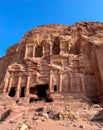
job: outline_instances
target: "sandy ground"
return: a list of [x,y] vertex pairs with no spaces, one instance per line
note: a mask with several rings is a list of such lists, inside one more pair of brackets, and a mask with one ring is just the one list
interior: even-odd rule
[[[10,102],[8,106],[6,103],[6,106],[2,104],[0,104],[1,113],[3,109],[6,110],[11,109],[10,113],[5,119],[5,120],[0,122],[0,130],[83,130],[103,130],[103,108],[96,104],[92,105],[94,104],[89,105],[88,103],[75,98],[74,99],[69,97],[67,99],[62,98],[60,99],[56,97],[57,99],[50,103],[46,103],[45,101],[41,101],[33,102],[29,104],[25,105],[21,104],[16,104],[13,102],[11,106]],[[51,110],[49,111],[53,111],[57,113],[65,109],[68,105],[72,111],[74,111],[78,113],[78,117],[75,119],[76,118],[70,119],[70,118],[54,120],[55,119],[51,119],[47,113],[48,108]],[[44,109],[37,112],[37,111],[39,108],[43,108]],[[69,101],[68,99],[69,98]]]

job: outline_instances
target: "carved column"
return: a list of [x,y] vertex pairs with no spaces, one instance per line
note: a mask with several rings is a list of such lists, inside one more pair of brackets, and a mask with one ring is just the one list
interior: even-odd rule
[[70,71],[69,73],[69,92],[71,92],[72,82],[71,83],[72,79],[72,76],[70,75],[72,75]]
[[51,70],[50,72],[50,92],[53,92],[53,79],[52,81],[53,76],[53,72]]
[[87,95],[86,94],[84,83],[84,74],[82,74],[81,77],[81,87],[83,94]]
[[62,92],[62,84],[63,76],[61,72],[60,75],[60,86],[59,91]]
[[8,94],[10,90],[12,86],[11,87],[13,78],[11,75],[9,82],[8,89]]
[[22,77],[20,76],[19,75],[18,82],[16,92],[16,97],[18,97],[19,98],[20,96],[20,92],[21,88],[20,90],[21,85],[20,87]]
[[35,45],[33,48],[33,57],[35,57]]
[[4,89],[3,87],[3,92],[6,93],[9,86],[8,87],[9,83],[9,79],[8,78],[5,80]]
[[45,49],[43,45],[43,57],[45,57]]
[[52,55],[52,43],[50,43],[50,55]]
[[60,55],[64,55],[63,54],[64,42],[63,37],[60,37],[59,42],[60,40]]
[[63,53],[63,51],[62,42],[60,40],[60,55],[64,54]]
[[27,58],[27,45],[26,47],[25,54],[25,58]]
[[72,91],[73,87],[73,77],[71,72],[70,77],[70,93]]
[[26,93],[25,93],[27,97],[29,94],[30,82],[30,77],[31,79],[30,75],[28,75],[27,80],[26,89]]

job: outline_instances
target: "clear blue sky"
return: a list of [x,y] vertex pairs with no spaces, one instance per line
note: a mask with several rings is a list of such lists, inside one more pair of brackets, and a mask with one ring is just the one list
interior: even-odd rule
[[13,44],[19,42],[23,35],[29,30],[39,25],[54,23],[62,24],[66,24],[71,25],[77,22],[82,21],[98,21],[103,22],[103,0],[0,0],[0,56],[1,56],[5,55],[6,49]]

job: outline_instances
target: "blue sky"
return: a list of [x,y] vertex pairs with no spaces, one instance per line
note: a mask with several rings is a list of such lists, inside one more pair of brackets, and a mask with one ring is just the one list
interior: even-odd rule
[[98,21],[103,22],[103,0],[4,0],[0,0],[0,56],[1,56],[5,55],[7,48],[15,43],[19,42],[20,40],[27,31],[39,25],[54,23],[62,24],[66,24],[71,25],[77,22],[82,21]]

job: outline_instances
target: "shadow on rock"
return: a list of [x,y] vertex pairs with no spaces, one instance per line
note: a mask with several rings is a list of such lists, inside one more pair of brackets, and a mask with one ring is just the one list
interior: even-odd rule
[[96,122],[103,122],[103,110],[99,111],[96,115],[95,114],[91,121]]

